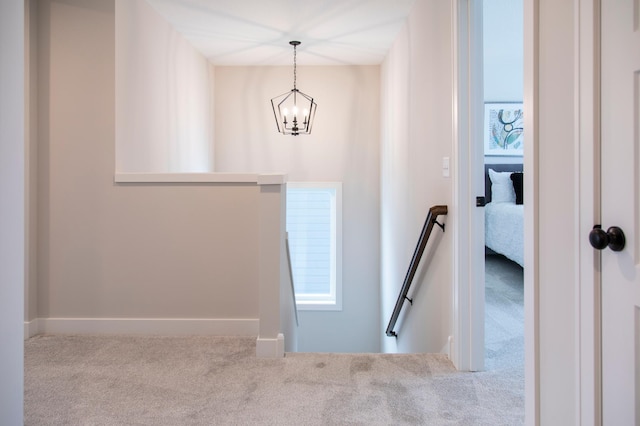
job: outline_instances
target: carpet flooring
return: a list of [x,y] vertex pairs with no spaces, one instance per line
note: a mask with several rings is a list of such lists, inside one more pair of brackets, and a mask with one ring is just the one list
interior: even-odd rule
[[502,370],[506,372],[511,371],[515,374],[523,370],[524,362],[524,301],[523,268],[511,261],[500,255],[488,255],[485,259],[485,369],[490,370]]
[[512,336],[514,327],[504,327],[502,314],[488,306],[494,298],[502,305],[511,306],[509,300],[518,298],[510,291],[500,290],[511,272],[497,265],[494,272],[501,278],[494,280],[491,270],[487,275],[495,285],[487,283],[487,372],[459,373],[443,354],[344,354],[288,353],[283,359],[259,359],[255,357],[255,338],[43,335],[25,341],[25,425],[493,425],[518,425],[524,422],[523,372],[519,339]]

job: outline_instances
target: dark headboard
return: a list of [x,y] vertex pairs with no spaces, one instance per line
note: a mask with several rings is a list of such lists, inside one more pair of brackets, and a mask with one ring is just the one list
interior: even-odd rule
[[523,172],[523,164],[485,164],[485,202],[488,203],[491,201],[491,181],[490,181],[488,169],[492,169],[497,172]]

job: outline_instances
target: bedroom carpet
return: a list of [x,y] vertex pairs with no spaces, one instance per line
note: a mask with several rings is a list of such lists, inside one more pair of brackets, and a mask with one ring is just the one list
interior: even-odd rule
[[[38,336],[25,341],[25,425],[347,425],[518,425],[524,423],[522,363],[516,362],[518,341],[502,325],[502,314],[495,313],[487,323],[487,335],[491,340],[487,354],[488,371],[476,373],[457,373],[446,356],[435,354],[343,354],[291,353],[280,359],[256,359],[255,354],[255,338],[103,336],[72,335]],[[499,268],[496,280],[502,281],[511,273]],[[512,297],[509,290],[506,295],[495,298],[502,305]],[[488,306],[491,293],[500,294],[503,290],[491,290],[487,284]]]
[[501,370],[515,374],[523,374],[524,356],[524,313],[523,268],[502,256],[497,254],[485,256],[485,366],[487,370]]

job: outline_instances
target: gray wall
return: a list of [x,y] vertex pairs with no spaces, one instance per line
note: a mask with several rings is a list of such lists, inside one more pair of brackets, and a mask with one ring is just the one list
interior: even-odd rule
[[201,184],[114,184],[115,159],[114,148],[115,126],[115,58],[113,2],[75,2],[41,1],[39,22],[41,31],[38,61],[39,78],[38,215],[38,273],[37,312],[28,314],[29,318],[225,318],[237,319],[258,318],[258,257],[257,248],[259,188],[255,185]]
[[[524,51],[523,0],[483,0],[483,39],[484,51],[483,58],[484,96],[485,102],[523,102],[523,57]],[[523,156],[493,156],[485,156],[485,163],[489,164],[502,163],[513,163],[522,164]]]
[[[51,318],[258,318],[258,271],[250,259],[257,259],[256,236],[259,189],[255,186],[202,185],[114,184],[115,158],[114,83],[114,11],[112,2],[53,1],[39,2],[37,63],[38,67],[38,100],[37,193],[37,291],[29,292],[30,307],[26,319]],[[268,99],[290,87],[291,67],[271,67],[264,69],[264,104],[255,107],[266,113],[265,124],[240,138],[229,114],[216,132],[222,152],[230,161],[217,164],[217,171],[286,172],[291,180],[343,180],[344,259],[350,266],[343,269],[343,312],[301,312],[299,350],[378,352],[379,348],[378,268],[378,221],[379,213],[378,186],[379,136],[377,127],[379,70],[375,67],[327,67],[315,70],[322,79],[300,72],[301,89],[318,94],[322,111],[313,135],[318,141],[282,137],[275,132]],[[233,88],[243,88],[258,68],[230,69],[215,69],[216,81],[228,96],[235,95]],[[257,104],[250,90],[238,105]],[[266,134],[270,144],[271,152],[262,145]],[[332,332],[339,327],[345,331],[339,336]],[[228,152],[238,143],[241,151]]]
[[[379,66],[348,66],[298,67],[298,89],[312,96],[319,105],[312,135],[286,136],[277,133],[269,99],[292,88],[292,67],[215,67],[215,140],[215,170],[221,172],[286,173],[289,181],[314,182],[343,181],[343,311],[299,311],[298,347],[299,351],[340,352],[379,352],[379,138]],[[304,44],[297,55],[304,56]]]
[[483,26],[484,62],[484,96],[485,102],[522,102],[523,96],[523,0],[483,0]]
[[118,124],[116,131],[116,167],[119,172],[192,173],[213,172],[213,127],[209,61],[198,51],[144,0],[116,0],[116,119]]
[[[455,211],[452,203],[452,180],[442,176],[442,157],[452,157],[452,75],[451,6],[449,2],[429,1],[417,1],[407,23],[398,36],[382,67],[381,85],[382,89],[381,196],[381,291],[382,316],[379,333],[383,333],[390,317],[429,208],[441,204],[448,205],[450,215]],[[406,304],[397,326],[398,338],[382,337],[382,347],[385,352],[437,352],[446,351],[451,328],[452,305],[452,244],[453,228],[449,226],[446,233],[435,227],[409,294],[414,300],[413,306]],[[441,218],[443,222],[450,222],[449,217]]]

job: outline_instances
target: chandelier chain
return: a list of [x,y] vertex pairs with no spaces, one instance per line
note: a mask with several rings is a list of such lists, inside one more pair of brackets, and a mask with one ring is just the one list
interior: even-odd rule
[[296,70],[296,60],[297,52],[296,45],[294,45],[294,82],[293,87],[294,85],[294,89],[296,89],[297,71]]

